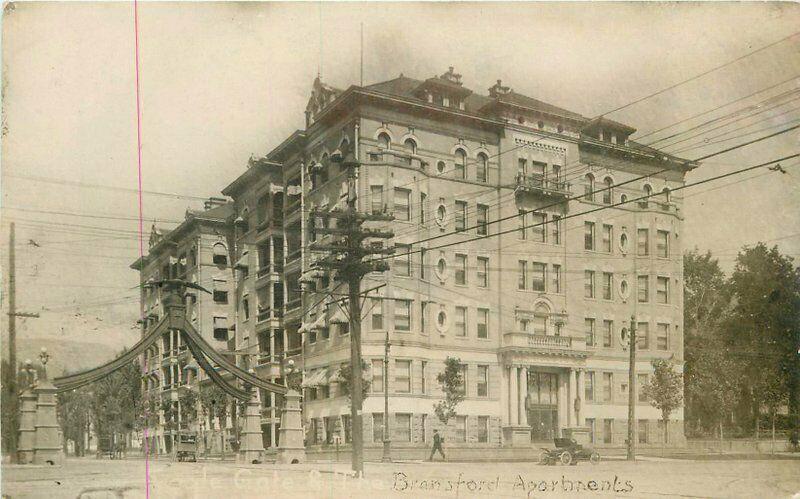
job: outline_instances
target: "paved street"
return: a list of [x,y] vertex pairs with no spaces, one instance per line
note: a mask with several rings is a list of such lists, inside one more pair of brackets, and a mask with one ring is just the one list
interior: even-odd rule
[[[348,465],[315,464],[288,466],[266,465],[237,465],[232,462],[175,463],[164,460],[148,462],[151,498],[312,497],[338,498],[411,497],[624,497],[750,497],[771,498],[790,497],[800,492],[800,459],[701,461],[649,458],[640,462],[605,461],[596,466],[584,463],[571,467],[557,466],[545,467],[530,463],[366,463],[366,479],[358,480],[346,475]],[[3,493],[9,497],[76,498],[83,491],[90,491],[81,496],[94,498],[115,497],[110,492],[97,490],[116,488],[127,498],[145,497],[145,461],[136,459],[117,461],[86,459],[71,459],[61,468],[5,466],[3,470]]]

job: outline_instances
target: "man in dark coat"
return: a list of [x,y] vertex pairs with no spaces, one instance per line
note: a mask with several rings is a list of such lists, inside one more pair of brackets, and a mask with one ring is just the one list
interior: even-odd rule
[[442,443],[444,440],[442,436],[438,432],[438,430],[434,429],[433,440],[433,445],[429,460],[432,461],[434,455],[437,450],[441,455],[443,460],[446,460],[445,454],[442,447]]

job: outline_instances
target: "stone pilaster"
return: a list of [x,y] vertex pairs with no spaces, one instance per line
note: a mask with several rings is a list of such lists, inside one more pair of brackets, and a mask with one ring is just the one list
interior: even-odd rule
[[263,462],[264,451],[260,421],[260,403],[258,397],[258,390],[251,388],[251,397],[248,401],[245,408],[244,425],[241,435],[241,446],[237,457],[237,461],[243,463],[259,463]]
[[24,391],[20,396],[21,404],[21,410],[19,426],[18,451],[18,462],[21,464],[29,464],[33,462],[36,433],[37,395],[29,388]]
[[300,401],[301,395],[293,390],[289,390],[285,397],[285,404],[282,410],[281,421],[280,434],[277,457],[277,462],[283,464],[296,464],[305,462],[306,458],[304,444],[304,437],[301,416]]
[[45,379],[40,381],[34,390],[37,397],[35,427],[35,438],[33,456],[33,463],[41,465],[61,465],[63,461],[63,453],[59,433],[56,411],[56,387],[49,381]]

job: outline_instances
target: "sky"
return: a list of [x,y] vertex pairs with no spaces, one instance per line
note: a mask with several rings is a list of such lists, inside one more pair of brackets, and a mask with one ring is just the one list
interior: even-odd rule
[[[424,80],[454,66],[466,87],[483,94],[498,79],[522,93],[591,117],[605,113],[792,35],[800,24],[800,6],[789,3],[456,3],[140,3],[138,7],[142,206],[145,250],[152,220],[171,228],[190,209],[202,209],[202,199],[213,196],[245,170],[248,157],[263,155],[304,124],[303,113],[315,75],[339,89],[359,83],[361,26],[363,22],[363,72],[366,85],[404,75]],[[16,222],[18,309],[41,313],[41,318],[21,320],[21,335],[31,339],[53,337],[118,344],[134,342],[139,333],[132,327],[138,315],[137,273],[128,267],[139,255],[137,124],[134,9],[132,3],[16,3],[6,8],[2,22],[3,121],[0,249],[7,256],[9,222]],[[683,245],[718,254],[723,268],[730,271],[738,248],[765,240],[787,254],[800,257],[800,163],[785,162],[787,173],[759,171],[685,191]],[[800,86],[800,34],[702,77],[607,116],[638,128],[634,138],[771,86],[770,90],[723,109],[728,113]],[[774,109],[668,149],[672,152],[730,130],[726,138],[763,130],[728,142],[704,145],[679,153],[690,159],[796,124],[800,114],[789,95]],[[799,151],[798,131],[708,160],[686,177],[688,183]],[[643,139],[645,143],[721,114],[721,110]],[[6,307],[7,258],[3,258],[3,303]]]

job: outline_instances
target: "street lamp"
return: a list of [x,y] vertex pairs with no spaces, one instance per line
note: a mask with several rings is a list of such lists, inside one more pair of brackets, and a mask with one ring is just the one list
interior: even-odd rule
[[390,348],[389,333],[387,329],[385,340],[384,371],[383,381],[384,387],[384,401],[383,434],[383,451],[382,462],[391,462],[390,449],[389,422],[389,409],[388,405],[389,395],[388,396],[389,388],[388,376],[389,372],[389,354]]

